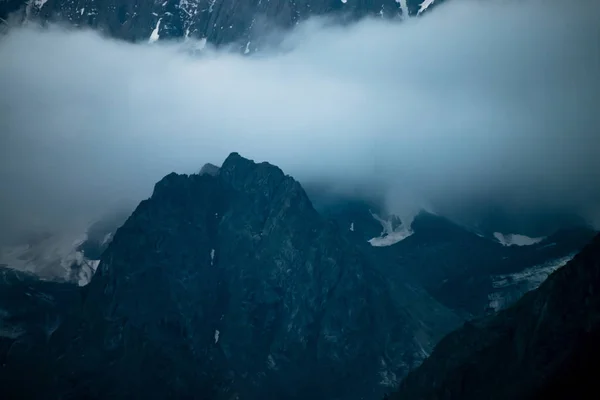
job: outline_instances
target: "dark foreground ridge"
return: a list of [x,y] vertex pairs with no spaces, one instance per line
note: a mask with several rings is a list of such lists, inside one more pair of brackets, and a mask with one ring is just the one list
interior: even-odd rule
[[567,265],[550,276],[538,289],[527,294],[512,307],[489,318],[470,323],[443,339],[428,359],[405,379],[393,399],[566,399],[570,398],[585,399],[598,398],[597,374],[600,357],[600,235]]

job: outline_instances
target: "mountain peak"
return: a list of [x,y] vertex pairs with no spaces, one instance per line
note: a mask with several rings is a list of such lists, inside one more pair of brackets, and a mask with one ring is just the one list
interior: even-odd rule
[[216,176],[219,172],[220,168],[215,165],[211,163],[206,163],[200,170],[198,174],[201,175],[205,175]]

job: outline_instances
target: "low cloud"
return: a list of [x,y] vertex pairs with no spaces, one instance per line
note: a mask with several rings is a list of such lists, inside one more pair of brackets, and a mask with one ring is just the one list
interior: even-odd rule
[[386,192],[389,209],[408,216],[422,205],[444,214],[462,216],[489,206],[508,211],[557,210],[600,219],[600,5],[594,0],[580,0],[577,5],[562,1],[517,0],[476,1],[450,0],[422,18],[394,22],[371,19],[343,28],[312,19],[288,35],[279,47],[247,57],[223,51],[208,51],[201,57],[188,54],[180,43],[131,44],[112,40],[89,31],[30,27],[14,29],[0,41],[0,220],[4,227],[67,224],[92,218],[119,204],[133,204],[149,195],[154,182],[171,171],[189,173],[197,171],[206,161],[218,164],[233,150],[256,160],[268,160],[303,181],[325,180],[347,188],[366,185]]

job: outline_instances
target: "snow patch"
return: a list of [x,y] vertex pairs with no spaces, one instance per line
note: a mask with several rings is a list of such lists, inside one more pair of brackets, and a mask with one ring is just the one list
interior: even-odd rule
[[250,48],[249,47],[251,42],[249,42],[251,41],[247,42],[244,52],[244,54],[248,54],[250,52]]
[[410,226],[406,226],[402,224],[394,229],[392,222],[392,218],[385,220],[380,217],[376,214],[372,213],[373,218],[380,222],[383,228],[382,234],[378,237],[373,238],[368,241],[372,246],[377,247],[383,247],[390,246],[399,242],[409,237],[414,233]]
[[149,43],[154,43],[159,40],[159,29],[162,18],[159,18],[159,19],[154,30],[153,30],[149,39]]
[[396,2],[400,4],[401,11],[402,13],[402,17],[403,19],[407,19],[410,17],[409,12],[407,1],[408,0],[395,0]]
[[80,11],[80,15],[83,15],[85,10],[85,8],[81,8]]
[[40,9],[46,4],[48,0],[35,0],[34,3],[35,6],[39,9]]
[[214,337],[214,343],[217,344],[219,340],[220,335],[220,331],[219,330],[215,330]]
[[215,249],[211,249],[210,255],[211,259],[211,267],[214,263]]
[[510,246],[514,245],[519,246],[528,246],[536,244],[544,240],[545,237],[532,238],[524,235],[516,234],[504,234],[496,231],[493,235],[497,240],[500,243],[504,246]]
[[342,3],[345,4],[347,3],[347,0],[341,0]]
[[350,231],[354,232],[354,223],[353,221],[350,225]]

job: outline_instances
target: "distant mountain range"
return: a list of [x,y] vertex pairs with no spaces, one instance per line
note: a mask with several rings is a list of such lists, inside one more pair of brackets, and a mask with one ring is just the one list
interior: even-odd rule
[[[144,200],[128,218],[112,217],[93,226],[75,250],[84,259],[100,260],[90,283],[79,288],[81,274],[65,275],[71,283],[47,282],[25,272],[1,268],[0,385],[4,393],[26,398],[148,398],[255,399],[378,399],[395,389],[410,370],[420,366],[443,336],[473,317],[489,318],[500,308],[499,318],[538,294],[521,295],[539,286],[554,269],[553,282],[570,275],[559,268],[593,238],[596,232],[583,228],[563,231],[521,246],[502,243],[494,236],[483,237],[440,216],[421,212],[408,227],[394,215],[387,215],[374,201],[331,195],[313,188],[306,193],[301,185],[272,164],[252,162],[233,152],[220,167],[207,166],[195,175],[170,174],[157,183],[151,198]],[[431,357],[432,363],[452,349],[445,344],[461,333],[455,333],[443,340]],[[578,256],[568,265],[581,265],[586,256]],[[466,345],[456,354],[467,354],[471,347]]]
[[256,51],[268,33],[281,29],[288,29],[313,16],[324,16],[338,19],[342,22],[356,20],[369,16],[379,18],[401,18],[419,15],[445,0],[294,0],[157,0],[126,1],[118,0],[6,0],[0,3],[0,18],[6,20],[13,14],[13,21],[52,21],[78,27],[90,27],[101,31],[113,37],[129,41],[146,42],[169,39],[196,39],[200,43],[209,43],[217,46],[230,45],[244,53]]

